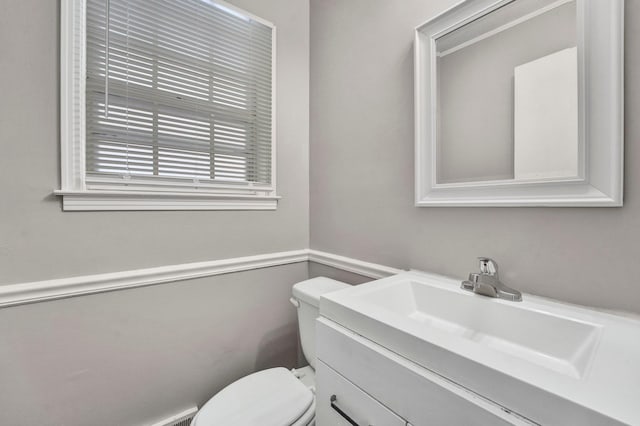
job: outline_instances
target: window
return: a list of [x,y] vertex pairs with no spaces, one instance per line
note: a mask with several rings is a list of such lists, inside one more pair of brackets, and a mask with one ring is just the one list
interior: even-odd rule
[[272,24],[222,2],[207,0],[173,0],[150,2],[146,0],[63,0],[61,42],[61,121],[62,191],[55,191],[64,197],[64,210],[267,209],[276,208],[274,153],[274,73],[275,29]]

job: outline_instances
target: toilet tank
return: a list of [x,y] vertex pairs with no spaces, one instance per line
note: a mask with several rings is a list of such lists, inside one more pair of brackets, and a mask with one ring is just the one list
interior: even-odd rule
[[349,287],[351,285],[325,277],[318,277],[297,283],[293,287],[293,301],[297,308],[299,329],[302,349],[305,357],[311,366],[315,369],[316,362],[315,339],[315,321],[319,314],[319,300],[321,295],[327,293]]

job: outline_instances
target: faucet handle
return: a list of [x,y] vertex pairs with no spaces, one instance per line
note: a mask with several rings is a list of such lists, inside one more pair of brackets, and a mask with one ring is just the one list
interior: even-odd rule
[[485,275],[496,276],[498,275],[498,267],[497,263],[493,260],[489,258],[485,257],[478,257],[479,262],[479,266],[481,274]]

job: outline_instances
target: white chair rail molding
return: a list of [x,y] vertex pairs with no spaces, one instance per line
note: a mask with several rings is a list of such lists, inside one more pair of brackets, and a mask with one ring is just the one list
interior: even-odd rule
[[63,210],[271,210],[277,207],[275,151],[275,84],[276,32],[273,24],[225,2],[165,2],[161,11],[151,2],[126,0],[61,0],[61,189],[54,193],[63,196]]
[[377,279],[398,273],[399,269],[311,249],[302,249],[289,251],[206,261],[108,273],[4,285],[0,285],[0,308],[85,295],[182,281],[199,278],[252,270],[303,262],[312,262],[328,266],[369,278]]

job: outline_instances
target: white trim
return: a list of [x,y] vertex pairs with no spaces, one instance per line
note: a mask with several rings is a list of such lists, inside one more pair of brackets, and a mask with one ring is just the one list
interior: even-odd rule
[[163,210],[276,210],[279,197],[273,196],[229,194],[212,194],[187,192],[183,193],[139,191],[104,191],[98,190],[88,191],[53,191],[57,195],[63,195],[63,210],[68,211],[140,211]]
[[277,69],[276,65],[277,61],[277,29],[274,24],[270,24],[272,31],[272,75],[271,79],[272,85],[272,101],[271,108],[272,106],[271,127],[272,130],[271,135],[271,178],[272,194],[276,196],[277,172],[277,128],[276,124],[277,120],[277,104],[276,100],[277,90]]
[[441,52],[436,55],[439,57],[443,57],[465,48],[513,27],[517,25],[525,22],[561,6],[574,0],[558,0],[558,1],[543,7],[521,17],[500,26],[492,30],[479,35],[467,41],[447,50]]
[[403,271],[402,270],[378,264],[368,262],[343,256],[316,250],[309,249],[309,261],[336,268],[374,279],[378,279],[397,274]]
[[541,181],[483,182],[438,184],[436,178],[437,69],[436,42],[437,38],[505,4],[510,0],[464,0],[416,29],[415,34],[414,84],[415,156],[415,205],[419,207],[438,206],[495,206],[499,207],[542,206],[618,207],[623,205],[623,135],[624,95],[623,91],[624,19],[624,0],[577,0],[578,36],[579,100],[580,178],[573,180]]
[[205,277],[310,261],[337,268],[371,278],[377,279],[396,274],[402,270],[351,258],[310,249],[303,249],[290,251],[201,262],[181,264],[117,272],[14,284],[0,285],[0,308],[72,297],[147,286]]
[[85,61],[86,41],[86,5],[85,0],[63,0],[61,4],[60,21],[60,104],[61,185],[62,189],[69,189],[84,190],[84,181],[85,109],[85,95],[86,73]]
[[0,286],[0,307],[4,307],[64,298],[153,285],[244,271],[307,261],[308,257],[308,249],[299,250],[202,262],[190,263],[110,273],[40,281]]

